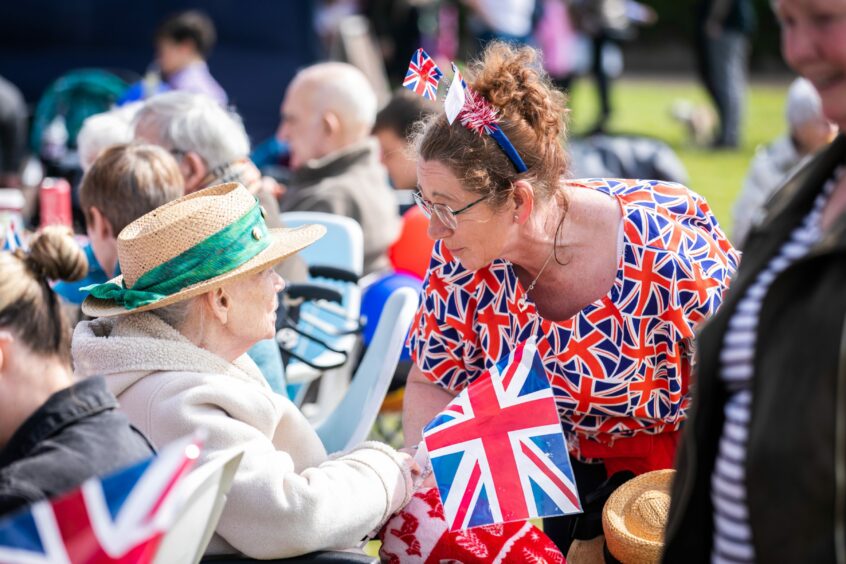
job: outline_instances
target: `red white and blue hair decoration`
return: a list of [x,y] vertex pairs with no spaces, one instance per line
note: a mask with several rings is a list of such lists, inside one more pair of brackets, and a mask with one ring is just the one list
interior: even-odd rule
[[513,163],[518,172],[526,172],[527,168],[523,160],[498,123],[496,112],[492,105],[479,94],[468,89],[465,103],[458,117],[462,125],[480,135],[486,134],[493,138]]
[[[462,125],[480,135],[488,135],[495,140],[520,173],[527,171],[527,166],[499,124],[496,109],[480,95],[469,88],[456,65],[452,62],[453,78],[444,101],[445,112],[450,125],[458,118]],[[428,99],[435,99],[438,82],[443,75],[425,51],[419,48],[412,60],[403,85]],[[435,69],[429,73],[437,72],[437,76],[425,84],[429,85],[434,84],[431,90],[419,86],[422,80],[420,70],[426,64],[420,61],[425,57]],[[435,74],[427,74],[429,78]]]
[[419,48],[412,57],[409,66],[406,76],[403,82],[403,86],[427,99],[436,100],[439,81],[443,74],[442,72],[425,50]]

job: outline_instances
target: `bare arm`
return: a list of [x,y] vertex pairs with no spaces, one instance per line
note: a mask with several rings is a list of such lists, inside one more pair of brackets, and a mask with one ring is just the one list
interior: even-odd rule
[[422,438],[422,428],[453,399],[454,394],[438,386],[427,379],[419,367],[413,365],[409,373],[405,387],[403,409],[403,429],[406,446],[416,446]]

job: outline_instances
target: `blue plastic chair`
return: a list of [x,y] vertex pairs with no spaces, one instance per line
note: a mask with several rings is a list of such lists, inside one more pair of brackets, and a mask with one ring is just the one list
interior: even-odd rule
[[[341,367],[323,371],[291,358],[287,365],[288,394],[296,404],[301,406],[309,384],[320,377],[317,401],[303,410],[310,417],[318,417],[336,405],[348,383],[353,369],[351,360],[358,356],[362,339],[355,332],[359,327],[361,307],[361,290],[357,283],[330,278],[317,277],[309,280],[310,283],[323,285],[340,293],[342,298],[340,304],[325,302],[305,302],[299,308],[299,327],[318,340],[302,338],[289,334],[276,336],[283,347],[315,364],[328,366],[347,361]],[[353,219],[339,215],[317,212],[285,212],[280,215],[287,228],[316,223],[326,226],[327,232],[321,239],[298,253],[309,267],[318,266],[333,267],[360,276],[363,270],[363,235],[360,225]],[[325,343],[333,349],[346,353],[346,357],[323,346],[319,342]]]
[[314,426],[328,453],[346,450],[366,439],[375,421],[390,384],[402,351],[408,331],[418,305],[419,293],[411,288],[401,287],[393,291],[386,303],[374,335],[343,399],[325,419]]

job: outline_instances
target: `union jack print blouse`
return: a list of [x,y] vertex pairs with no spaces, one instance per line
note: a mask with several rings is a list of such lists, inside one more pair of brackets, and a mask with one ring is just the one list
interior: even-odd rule
[[609,293],[563,323],[541,319],[528,296],[524,312],[516,305],[525,294],[509,262],[500,259],[475,272],[464,269],[438,241],[424,283],[423,296],[408,340],[413,359],[430,380],[456,393],[533,333],[552,385],[562,425],[576,451],[580,435],[608,444],[615,438],[677,430],[684,420],[689,403],[689,387],[692,364],[694,327],[717,310],[739,259],[703,198],[680,184],[653,181],[592,179],[575,181],[573,185],[601,191],[617,199],[623,212],[623,248],[615,281]]

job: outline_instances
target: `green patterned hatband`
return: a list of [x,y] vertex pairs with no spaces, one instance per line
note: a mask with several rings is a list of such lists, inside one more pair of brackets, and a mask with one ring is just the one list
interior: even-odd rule
[[141,275],[132,288],[126,288],[124,280],[119,284],[111,282],[83,287],[82,291],[89,291],[92,297],[104,300],[110,300],[131,310],[157,302],[195,284],[209,280],[238,268],[267,248],[271,242],[260,206],[256,204],[244,216],[192,247]]

